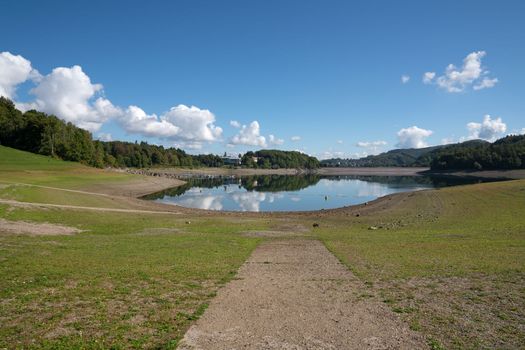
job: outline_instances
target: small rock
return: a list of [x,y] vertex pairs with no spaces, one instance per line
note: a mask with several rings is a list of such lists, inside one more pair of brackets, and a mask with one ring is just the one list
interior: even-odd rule
[[312,227],[313,225],[314,229],[315,227],[319,227],[319,224],[317,223],[313,223]]
[[191,221],[187,221],[184,223],[188,224],[191,224]]
[[375,226],[371,226],[367,229],[370,230],[376,230],[379,228]]

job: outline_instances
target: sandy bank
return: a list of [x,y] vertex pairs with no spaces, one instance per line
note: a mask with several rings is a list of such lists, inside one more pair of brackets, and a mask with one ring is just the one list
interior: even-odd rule
[[179,178],[189,176],[239,176],[262,175],[297,175],[311,173],[328,176],[333,175],[373,175],[396,176],[413,176],[417,175],[421,172],[429,170],[428,168],[388,167],[381,167],[373,168],[321,168],[313,170],[299,169],[260,169],[238,168],[169,168],[147,169],[129,169],[125,170],[127,173],[153,176],[173,178]]
[[430,168],[416,167],[345,167],[335,167],[331,168],[321,168],[316,171],[317,174],[322,175],[367,175],[390,176],[415,176],[420,175],[420,172],[428,171]]

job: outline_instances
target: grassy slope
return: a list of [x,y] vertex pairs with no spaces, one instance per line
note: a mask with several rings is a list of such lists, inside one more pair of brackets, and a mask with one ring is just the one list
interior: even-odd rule
[[[202,311],[219,286],[230,278],[259,242],[258,238],[246,238],[237,232],[266,226],[253,220],[247,224],[190,217],[156,214],[121,214],[73,210],[12,208],[0,204],[0,219],[58,223],[81,228],[86,232],[72,236],[28,236],[3,234],[0,227],[0,348],[26,347],[33,348],[173,348],[188,326]],[[78,165],[0,147],[0,183],[21,182],[71,188],[77,188],[102,182],[128,180],[131,176],[110,174]],[[1,194],[29,201],[57,201],[81,205],[116,206],[103,197],[21,186],[17,188],[10,185],[0,190]]]
[[[524,310],[525,304],[525,180],[448,188],[411,194],[402,205],[368,216],[354,217],[342,225],[341,220],[331,220],[329,228],[318,230],[318,236],[334,253],[368,284],[370,296],[374,295],[392,306],[393,310],[402,314],[414,329],[421,330],[432,338],[431,345],[437,348],[442,344],[449,348],[515,348],[525,343]],[[376,230],[368,230],[370,226],[382,227]]]
[[75,205],[80,206],[123,208],[130,208],[130,203],[123,200],[101,196],[57,190],[48,188],[29,186],[27,185],[47,186],[55,188],[78,190],[87,190],[96,189],[99,185],[114,186],[139,182],[141,177],[122,173],[111,172],[89,167],[73,162],[67,162],[6,147],[0,145],[0,198],[28,202]]

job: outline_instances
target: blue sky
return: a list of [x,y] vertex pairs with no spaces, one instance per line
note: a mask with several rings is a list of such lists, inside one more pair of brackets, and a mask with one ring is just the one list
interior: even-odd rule
[[[237,153],[260,148],[298,149],[322,158],[330,156],[352,157],[402,147],[432,145],[478,137],[489,139],[522,131],[525,126],[525,20],[525,1],[170,1],[19,1],[3,2],[0,20],[5,31],[0,42],[0,92],[15,100],[21,108],[38,108],[90,129],[95,136],[110,134],[113,140],[139,140],[182,147],[191,152]],[[428,85],[423,82],[425,72],[436,73]],[[402,75],[411,77],[405,84],[401,80]],[[455,64],[446,76],[446,67]],[[6,72],[22,74],[14,78]]]

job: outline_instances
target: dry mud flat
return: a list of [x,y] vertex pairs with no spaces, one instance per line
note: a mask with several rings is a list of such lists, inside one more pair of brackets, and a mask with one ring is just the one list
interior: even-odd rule
[[399,318],[383,304],[362,296],[366,291],[365,286],[348,270],[318,241],[298,238],[294,239],[277,239],[261,244],[238,272],[237,278],[221,289],[204,314],[188,331],[178,349],[412,349],[425,348],[426,344],[421,336],[409,330]]

